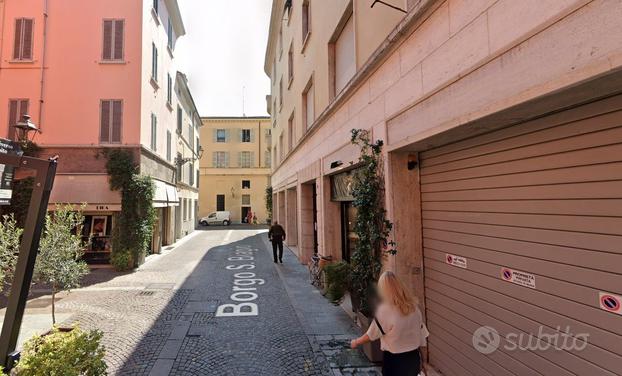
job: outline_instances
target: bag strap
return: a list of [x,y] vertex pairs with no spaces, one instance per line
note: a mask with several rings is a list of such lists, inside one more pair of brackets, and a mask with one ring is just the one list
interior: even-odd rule
[[374,321],[378,327],[382,335],[385,335],[386,334],[383,329],[380,323],[376,317],[374,317]]

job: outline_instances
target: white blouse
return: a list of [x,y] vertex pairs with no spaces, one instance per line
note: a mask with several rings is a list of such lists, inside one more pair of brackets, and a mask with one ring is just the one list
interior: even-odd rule
[[430,335],[423,321],[421,312],[418,307],[414,312],[404,316],[397,307],[383,303],[378,308],[376,312],[376,318],[382,328],[382,332],[374,319],[367,332],[368,337],[373,341],[379,339],[381,340],[381,349],[396,354],[411,351],[427,344],[426,338]]

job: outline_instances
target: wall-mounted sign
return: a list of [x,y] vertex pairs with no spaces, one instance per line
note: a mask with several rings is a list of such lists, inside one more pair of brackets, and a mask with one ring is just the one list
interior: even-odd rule
[[[14,176],[15,168],[16,167],[3,164],[0,164],[0,205],[9,205],[12,197],[12,184]],[[22,153],[21,149],[17,143],[12,141],[0,138],[0,154],[7,155],[21,155]]]
[[467,269],[467,259],[464,257],[448,254],[446,254],[446,263],[453,266],[459,267],[465,269]]
[[535,275],[528,273],[507,268],[501,268],[501,276],[503,280],[522,286],[534,289],[536,289],[536,279]]
[[599,292],[599,298],[600,308],[609,312],[615,313],[621,315],[622,315],[622,297],[620,296],[603,292]]

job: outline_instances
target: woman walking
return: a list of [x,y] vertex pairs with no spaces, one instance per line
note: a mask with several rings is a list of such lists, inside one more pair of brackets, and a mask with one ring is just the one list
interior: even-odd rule
[[382,302],[376,311],[376,315],[366,334],[356,339],[352,340],[351,345],[353,349],[366,343],[380,339],[383,352],[383,366],[382,371],[384,376],[418,376],[422,368],[422,359],[419,347],[426,346],[426,339],[429,333],[424,325],[421,312],[417,306],[417,299],[409,294],[393,272],[385,271],[380,277],[378,282],[379,294]]

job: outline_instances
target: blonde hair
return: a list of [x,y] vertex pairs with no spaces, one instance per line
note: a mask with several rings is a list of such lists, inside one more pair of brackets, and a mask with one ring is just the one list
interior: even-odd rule
[[386,271],[381,274],[378,283],[379,291],[381,296],[386,302],[391,304],[398,308],[403,315],[407,315],[415,311],[418,303],[418,299],[410,294],[392,271]]

